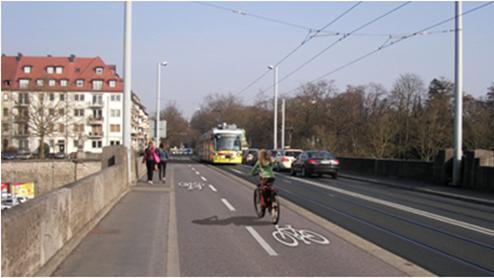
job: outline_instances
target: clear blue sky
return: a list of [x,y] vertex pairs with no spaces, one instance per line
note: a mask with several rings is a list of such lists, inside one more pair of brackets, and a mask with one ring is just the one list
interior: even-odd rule
[[[306,31],[228,12],[191,2],[133,2],[133,87],[151,112],[155,110],[156,63],[166,59],[170,64],[162,73],[162,95],[165,101],[174,101],[188,118],[200,104],[204,96],[210,93],[238,92],[266,70],[266,66],[279,60],[302,41],[306,35]],[[100,56],[109,64],[116,64],[118,72],[122,73],[123,55],[123,2],[2,2],[2,53],[13,55],[20,51],[25,55],[55,55]],[[342,90],[349,84],[357,85],[372,82],[382,83],[388,90],[399,74],[410,72],[418,74],[428,84],[432,78],[443,76],[453,81],[454,33],[445,33],[412,38],[380,52],[329,77]],[[494,4],[464,17],[464,90],[475,96],[485,95],[486,89],[494,80]],[[322,27],[356,2],[213,2],[224,6],[311,27]],[[290,90],[374,49],[385,41],[385,37],[348,37],[280,85],[280,93]],[[416,31],[454,15],[454,2],[414,2],[361,31],[365,33],[408,33]],[[403,2],[365,2],[327,29],[348,32]],[[280,78],[334,41],[336,37],[320,37],[311,41],[280,66]],[[271,73],[242,95],[247,100],[273,83]],[[441,30],[454,28],[454,20],[433,29]],[[464,2],[464,11],[479,5],[484,2]]]

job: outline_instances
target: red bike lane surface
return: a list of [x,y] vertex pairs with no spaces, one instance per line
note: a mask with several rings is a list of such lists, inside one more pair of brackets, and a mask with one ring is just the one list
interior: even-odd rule
[[[277,227],[272,224],[269,212],[261,219],[256,217],[253,202],[253,190],[241,184],[237,181],[214,170],[208,166],[197,164],[181,164],[174,167],[176,189],[178,233],[181,275],[186,276],[405,276],[405,273],[332,233],[281,204],[281,216]],[[189,190],[184,187],[177,187],[179,182],[197,182],[205,184],[202,190],[197,189]],[[275,231],[281,236],[281,230],[287,236],[285,244],[277,240],[272,236]],[[288,246],[290,241],[295,246]],[[216,192],[208,186],[212,185]],[[292,241],[288,237],[292,233]],[[316,233],[311,237],[310,232]]]

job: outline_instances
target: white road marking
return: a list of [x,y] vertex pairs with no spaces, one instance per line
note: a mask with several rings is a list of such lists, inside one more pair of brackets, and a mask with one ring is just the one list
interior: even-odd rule
[[236,169],[233,169],[231,170],[239,174],[243,175],[246,174]]
[[298,178],[291,178],[293,179],[319,187],[325,189],[348,195],[357,198],[361,199],[378,204],[390,207],[410,213],[418,215],[449,224],[461,227],[470,230],[491,236],[494,236],[494,230],[493,230],[479,226],[465,222],[446,217],[425,211],[417,209],[407,206],[379,199],[372,197],[338,188],[332,186],[319,183]]
[[247,169],[251,169],[253,167],[245,165],[239,165],[242,167]]
[[205,177],[201,176],[201,178],[203,181],[207,181],[207,179]]
[[213,192],[217,192],[217,190],[213,185],[209,184],[209,187]]
[[235,211],[235,208],[224,198],[221,199],[221,200],[230,211]]
[[200,172],[196,171],[196,174],[199,175],[200,175]]
[[270,256],[278,256],[278,254],[263,238],[259,235],[255,229],[250,226],[246,226],[246,228],[248,231],[254,238],[265,250]]

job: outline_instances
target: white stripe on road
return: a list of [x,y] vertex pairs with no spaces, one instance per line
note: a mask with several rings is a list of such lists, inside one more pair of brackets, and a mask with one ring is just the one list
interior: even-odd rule
[[217,190],[214,186],[210,184],[209,187],[213,192],[217,192]]
[[200,172],[196,171],[196,174],[199,175],[200,175]]
[[235,211],[235,208],[225,199],[223,198],[221,199],[222,201],[225,205],[230,211]]
[[231,170],[239,174],[243,175],[246,174],[236,169],[233,169]]
[[417,209],[407,206],[383,200],[361,194],[354,192],[349,191],[328,185],[323,184],[315,182],[292,177],[291,179],[297,180],[306,183],[325,189],[340,193],[371,202],[382,205],[390,207],[410,213],[418,215],[449,224],[461,227],[466,229],[485,234],[490,236],[494,236],[494,230],[493,230],[479,226],[465,222],[446,217],[425,211]]
[[270,256],[278,256],[278,254],[263,238],[259,235],[255,229],[250,226],[246,226],[246,228],[248,231],[256,240],[265,250]]
[[207,181],[207,179],[205,177],[201,176],[201,178],[203,181]]

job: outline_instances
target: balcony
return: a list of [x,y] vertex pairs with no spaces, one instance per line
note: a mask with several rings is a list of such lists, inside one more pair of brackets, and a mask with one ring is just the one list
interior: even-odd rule
[[103,107],[103,102],[92,102],[92,101],[88,103],[88,106],[91,108],[99,108]]
[[90,133],[89,131],[88,137],[91,138],[102,138],[103,136],[103,132],[101,131],[91,131]]
[[102,117],[98,117],[90,116],[87,121],[88,123],[88,125],[102,125],[103,123],[104,118]]
[[23,138],[28,137],[30,136],[29,132],[21,132],[18,131],[14,132],[14,137]]
[[29,121],[29,117],[27,116],[15,116],[14,118],[14,122],[17,123],[25,123]]

